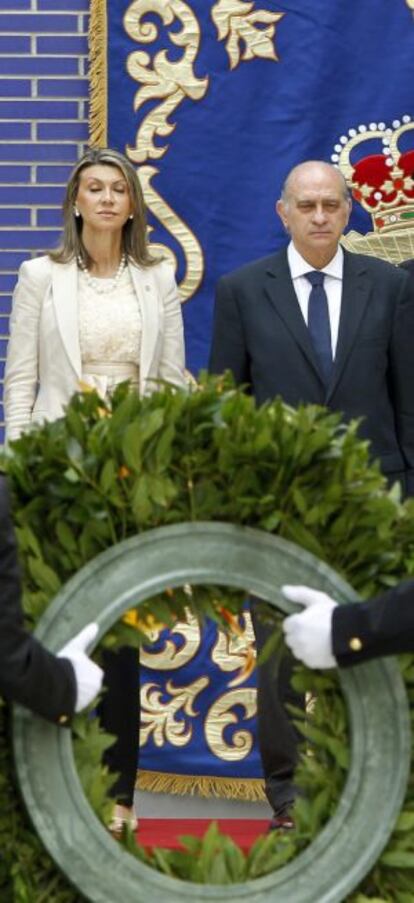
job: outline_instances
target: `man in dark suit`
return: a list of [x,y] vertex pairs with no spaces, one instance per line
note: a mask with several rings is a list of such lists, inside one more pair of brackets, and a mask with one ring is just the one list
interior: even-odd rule
[[[389,482],[400,481],[404,493],[414,494],[414,284],[407,273],[384,261],[344,251],[338,243],[349,218],[351,205],[343,175],[334,166],[318,161],[309,161],[293,168],[286,181],[276,208],[291,239],[287,249],[250,264],[222,278],[218,283],[210,366],[215,373],[231,370],[238,384],[247,384],[259,404],[278,396],[294,407],[301,402],[325,405],[344,414],[346,419],[363,417],[359,435],[370,440],[372,457],[378,459]],[[296,752],[295,736],[276,693],[270,664],[259,669],[258,708],[259,736],[267,793],[276,814],[282,816],[292,798],[291,782]],[[255,605],[252,609],[258,647],[264,640]],[[280,695],[287,698],[286,676],[279,679]]]
[[329,595],[306,586],[283,586],[282,591],[287,598],[306,607],[301,613],[288,616],[283,623],[286,642],[294,655],[309,667],[318,668],[345,667],[377,657],[414,651],[414,580],[411,579],[367,602],[338,605]]
[[21,602],[21,587],[15,537],[11,520],[6,480],[0,474],[0,694],[12,701],[18,702],[47,719],[60,724],[66,724],[75,711],[79,711],[92,701],[101,688],[103,675],[102,671],[84,652],[97,636],[97,624],[90,624],[63,648],[57,656],[52,654],[24,629]]

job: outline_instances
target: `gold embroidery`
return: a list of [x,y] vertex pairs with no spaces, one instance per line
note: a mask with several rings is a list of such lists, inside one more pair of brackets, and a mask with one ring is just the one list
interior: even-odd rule
[[137,112],[147,100],[162,99],[162,102],[149,112],[142,122],[137,133],[135,149],[128,147],[128,155],[133,161],[141,164],[150,159],[156,159],[165,155],[168,145],[158,146],[154,143],[154,137],[163,138],[171,133],[176,126],[169,121],[170,116],[186,97],[199,101],[206,94],[209,78],[196,78],[193,67],[200,45],[200,26],[191,8],[181,0],[133,0],[124,17],[124,27],[129,36],[134,40],[141,43],[152,43],[158,36],[157,26],[151,22],[141,22],[145,13],[154,13],[162,19],[164,25],[168,26],[179,20],[182,25],[181,31],[169,32],[169,38],[176,46],[184,48],[183,56],[175,62],[169,61],[166,50],[159,51],[151,60],[151,56],[143,51],[137,51],[130,54],[127,61],[127,70],[131,77],[142,85],[136,93],[134,108]]
[[107,146],[108,118],[108,79],[107,46],[108,39],[107,28],[107,9],[106,0],[91,0],[88,32],[89,54],[90,65],[89,69],[90,99],[90,112],[89,119],[90,133],[89,140],[90,146]]
[[136,788],[148,792],[168,793],[182,795],[196,795],[202,797],[216,797],[226,799],[236,799],[250,802],[265,801],[266,797],[264,792],[263,779],[256,778],[222,777],[216,775],[176,774],[146,770],[140,767],[137,775]]
[[[185,274],[179,285],[179,289],[182,301],[187,301],[197,290],[203,277],[204,267],[203,251],[195,235],[184,221],[177,215],[163,198],[156,191],[151,181],[158,172],[156,168],[149,165],[139,167],[139,177],[148,209],[152,212],[166,229],[179,243],[183,250],[185,261]],[[158,252],[165,258],[169,259],[176,269],[177,263],[175,255],[169,247],[160,243],[151,243],[151,252]]]
[[256,657],[255,640],[250,612],[243,613],[238,622],[241,630],[229,634],[218,630],[217,639],[212,650],[211,656],[212,660],[222,671],[229,672],[240,669],[239,673],[227,686],[236,687],[245,681],[254,669]]
[[255,640],[250,612],[244,612],[240,619],[242,625],[242,629],[240,635],[230,634],[226,633],[220,630],[217,635],[217,639],[213,647],[211,656],[212,660],[223,671],[233,671],[243,666],[247,651],[250,646],[254,645]]
[[[230,64],[230,69],[234,69],[240,62],[250,60],[256,57],[278,60],[273,41],[276,25],[283,17],[285,13],[272,13],[264,9],[254,10],[254,2],[244,2],[244,0],[219,0],[212,6],[211,15],[218,32],[218,37],[220,41],[227,39],[225,44]],[[265,25],[269,23],[267,27],[257,28],[256,25]]]
[[[158,25],[151,21],[144,21],[145,14],[151,13],[159,17],[165,27],[178,23],[182,26],[180,31],[169,31],[169,40],[183,51],[179,60],[170,61],[166,49],[150,54],[142,50],[132,52],[127,59],[127,72],[140,86],[135,95],[134,108],[137,113],[148,101],[159,101],[143,118],[136,134],[135,146],[128,146],[126,150],[128,157],[140,166],[139,174],[148,208],[182,247],[185,263],[185,274],[179,286],[183,302],[193,296],[201,284],[204,271],[204,259],[201,246],[193,232],[156,191],[150,181],[159,171],[146,162],[164,157],[169,145],[162,141],[176,129],[170,117],[185,98],[200,101],[205,96],[209,83],[209,77],[198,78],[193,70],[200,45],[200,24],[190,5],[182,0],[132,0],[123,18],[125,31],[133,40],[142,44],[151,44],[158,39]],[[221,41],[227,37],[226,47],[232,69],[239,63],[241,54],[240,44],[244,45],[242,60],[260,57],[278,60],[272,43],[276,24],[284,13],[271,13],[265,10],[253,10],[254,3],[237,0],[220,0],[212,8],[211,14]],[[177,267],[177,261],[172,249],[161,243],[154,243],[153,250],[158,251]]]
[[[165,670],[178,669],[187,664],[192,660],[198,651],[200,646],[200,627],[197,619],[189,611],[186,622],[178,622],[170,632],[168,640],[166,639],[162,650],[153,652],[148,647],[140,650],[140,660],[143,665],[152,669]],[[174,641],[176,635],[184,639],[184,644],[178,646]],[[150,637],[153,641],[159,638],[159,630],[157,635]]]
[[237,730],[233,733],[231,744],[225,741],[224,732],[227,727],[238,723],[238,715],[230,709],[236,706],[242,706],[245,712],[245,717],[250,718],[256,715],[257,710],[256,699],[257,694],[254,688],[235,689],[223,695],[213,703],[206,716],[204,727],[206,741],[212,753],[219,758],[228,761],[241,761],[249,755],[253,745],[253,738],[251,732],[247,730]]
[[[193,68],[200,46],[200,27],[197,19],[189,5],[181,0],[133,0],[126,12],[123,20],[126,32],[135,41],[146,44],[154,42],[158,36],[158,27],[154,22],[142,21],[145,14],[152,13],[159,16],[165,26],[173,25],[178,20],[182,26],[180,31],[169,31],[169,37],[173,44],[184,49],[183,54],[177,61],[169,61],[166,48],[152,56],[144,51],[136,51],[130,54],[127,61],[127,70],[131,77],[141,85],[135,96],[134,110],[138,112],[147,101],[156,100],[161,101],[147,113],[140,125],[136,136],[135,147],[128,146],[126,150],[128,157],[140,165],[139,174],[147,207],[182,247],[185,263],[185,274],[179,286],[182,301],[187,300],[196,292],[202,280],[204,269],[204,258],[200,244],[188,225],[179,217],[153,187],[151,180],[159,171],[153,167],[145,164],[147,160],[162,158],[168,149],[168,144],[156,144],[155,139],[163,139],[174,131],[175,125],[169,118],[185,98],[200,100],[206,93],[209,81],[208,77],[198,79]],[[177,261],[173,252],[168,246],[161,243],[154,243],[151,248],[171,261],[176,269]]]
[[209,683],[209,678],[202,677],[185,687],[174,687],[172,681],[167,682],[165,691],[171,695],[172,699],[166,702],[162,702],[163,690],[156,684],[144,684],[141,688],[141,711],[140,746],[144,746],[152,733],[155,746],[161,747],[167,742],[176,747],[183,747],[190,742],[192,735],[192,726],[185,720],[176,720],[175,716],[181,710],[188,716],[192,718],[196,717],[198,713],[194,710],[193,705],[197,696]]

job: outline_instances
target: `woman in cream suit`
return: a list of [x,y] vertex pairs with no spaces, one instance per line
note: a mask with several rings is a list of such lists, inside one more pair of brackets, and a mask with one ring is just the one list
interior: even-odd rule
[[[170,263],[152,259],[148,246],[144,201],[135,169],[125,157],[109,149],[90,149],[76,165],[69,179],[63,208],[64,226],[61,246],[46,256],[25,262],[21,268],[13,299],[4,391],[7,441],[16,438],[33,423],[60,418],[71,396],[86,382],[104,397],[120,382],[129,379],[131,386],[141,393],[152,392],[160,379],[181,387],[185,385],[183,330],[180,302]],[[133,795],[138,755],[139,702],[137,656],[130,648],[106,655],[105,665],[107,691],[101,707],[101,721],[106,729],[117,736],[117,741],[106,754],[110,769],[122,773],[113,790],[116,800],[113,829],[121,829],[123,819],[133,823]]]
[[184,385],[184,348],[181,310],[171,265],[165,261],[153,261],[147,247],[144,203],[135,170],[126,158],[116,152],[95,149],[88,152],[76,166],[69,181],[64,204],[64,233],[61,247],[49,255],[25,262],[21,267],[13,301],[5,380],[6,437],[14,439],[34,421],[51,420],[62,415],[64,407],[83,381],[94,386],[103,394],[117,383],[130,377],[143,394],[155,388],[157,378],[180,386]]

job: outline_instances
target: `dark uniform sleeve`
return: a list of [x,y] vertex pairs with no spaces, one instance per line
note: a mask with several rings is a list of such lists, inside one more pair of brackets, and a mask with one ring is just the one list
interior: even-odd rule
[[76,686],[74,673],[71,663],[67,660],[58,658],[50,653],[33,637],[24,628],[21,604],[21,585],[15,537],[11,520],[6,482],[4,477],[0,475],[0,694],[12,701],[18,702],[51,721],[62,724],[66,723],[74,712],[76,697]]
[[386,593],[367,602],[339,605],[334,610],[332,626],[332,642],[334,654],[340,666],[345,667],[377,657],[414,651],[414,580],[409,580]]

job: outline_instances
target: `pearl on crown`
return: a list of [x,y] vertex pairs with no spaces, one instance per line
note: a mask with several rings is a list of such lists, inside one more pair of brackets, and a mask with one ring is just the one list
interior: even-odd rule
[[99,294],[105,294],[113,292],[116,288],[126,267],[126,256],[122,255],[119,265],[115,274],[113,277],[103,279],[92,276],[84,262],[79,257],[77,261],[79,267],[85,275],[86,282],[93,290]]

